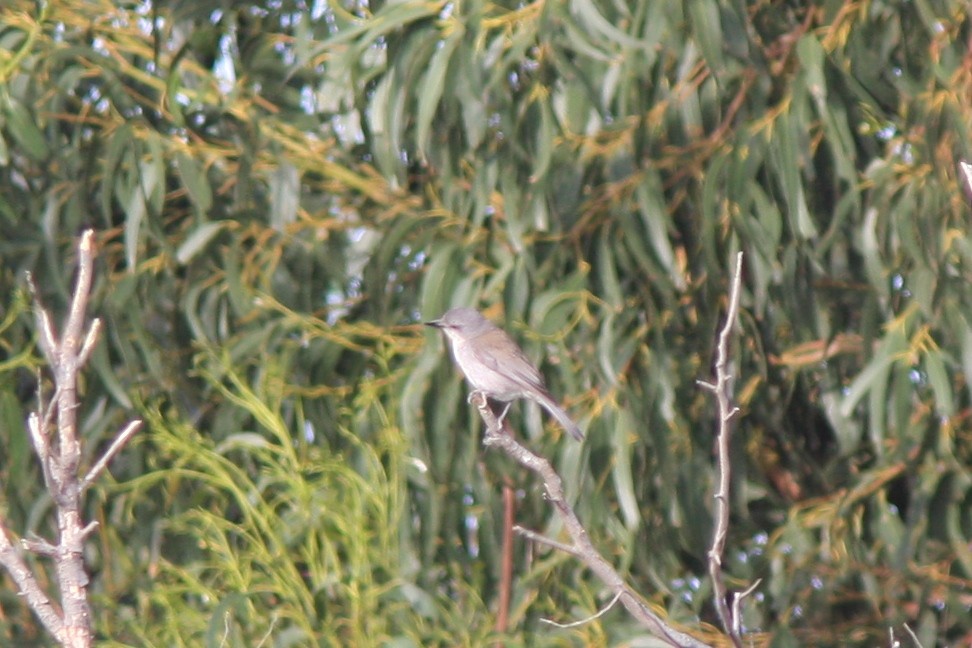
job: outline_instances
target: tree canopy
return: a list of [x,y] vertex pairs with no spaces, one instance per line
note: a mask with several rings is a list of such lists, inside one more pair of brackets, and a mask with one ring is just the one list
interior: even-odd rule
[[[971,153],[972,37],[968,3],[955,0],[522,2],[498,0],[367,2],[7,1],[0,8],[0,505],[5,527],[22,536],[56,531],[23,422],[36,402],[41,361],[23,276],[30,270],[47,306],[64,311],[70,294],[77,236],[93,227],[99,249],[92,308],[105,327],[81,388],[84,449],[93,458],[133,416],[147,424],[91,492],[85,515],[99,524],[86,553],[97,636],[107,645],[640,645],[645,632],[621,608],[568,630],[544,624],[586,619],[614,596],[569,554],[517,539],[508,630],[497,631],[503,486],[517,494],[516,523],[556,539],[564,533],[535,476],[481,445],[482,423],[438,336],[419,325],[453,306],[476,306],[517,339],[587,434],[579,445],[534,408],[514,406],[510,419],[520,439],[555,463],[592,541],[664,619],[710,643],[722,642],[706,567],[713,529],[715,403],[698,381],[710,380],[736,252],[744,252],[741,312],[730,355],[736,376],[729,537],[723,569],[732,592],[763,579],[743,605],[745,637],[774,645],[880,645],[911,633],[924,646],[960,643],[972,637],[972,424],[969,417],[972,358],[972,230],[956,164]],[[8,576],[0,579],[0,644],[48,641]]]

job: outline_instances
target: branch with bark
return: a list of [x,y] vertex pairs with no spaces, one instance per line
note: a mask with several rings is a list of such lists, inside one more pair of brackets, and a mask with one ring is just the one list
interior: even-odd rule
[[713,539],[708,554],[708,567],[713,589],[714,605],[722,625],[736,648],[742,648],[741,602],[760,584],[758,580],[743,592],[734,595],[732,608],[727,604],[728,591],[723,578],[722,563],[729,529],[731,468],[730,449],[732,422],[738,413],[738,408],[733,405],[733,387],[735,379],[730,362],[730,347],[739,312],[743,253],[739,251],[731,284],[728,307],[723,327],[718,338],[714,383],[699,381],[699,385],[714,394],[717,406],[717,430],[716,443],[717,481],[715,498]]
[[[59,336],[49,312],[41,304],[37,288],[31,276],[26,278],[33,297],[39,347],[53,375],[54,393],[48,398],[42,394],[42,381],[38,376],[38,408],[28,416],[27,431],[41,468],[45,486],[54,502],[57,527],[56,541],[18,539],[0,517],[0,564],[9,572],[27,603],[60,645],[75,648],[86,648],[92,644],[93,634],[87,592],[88,577],[83,562],[84,543],[97,526],[95,522],[84,524],[81,513],[84,493],[115,456],[141,427],[141,421],[132,421],[123,428],[109,447],[87,472],[81,472],[82,451],[77,422],[79,405],[77,389],[79,374],[97,343],[101,325],[97,318],[85,327],[86,313],[91,290],[95,252],[93,230],[82,233],[78,249],[78,274],[68,312]],[[54,563],[55,579],[61,597],[58,605],[39,583],[49,580],[38,576],[26,562],[23,550],[50,558]]]
[[[520,535],[573,555],[587,566],[615,595],[612,605],[618,601],[646,628],[655,636],[675,646],[701,647],[707,644],[672,626],[650,609],[643,599],[595,548],[577,515],[565,498],[562,479],[547,459],[534,453],[519,443],[510,431],[506,422],[499,420],[483,393],[474,392],[469,396],[487,427],[483,444],[502,451],[524,467],[537,474],[544,484],[548,500],[554,507],[571,539],[569,544],[555,541],[522,527],[513,527]],[[735,646],[741,646],[741,602],[759,583],[734,596],[732,608],[727,605],[727,591],[722,574],[722,559],[729,527],[729,486],[731,477],[730,448],[731,423],[738,411],[732,404],[734,378],[729,360],[729,349],[739,310],[743,254],[739,253],[730,287],[729,306],[725,323],[719,335],[714,383],[699,381],[700,385],[715,394],[718,408],[717,465],[713,541],[708,553],[709,572],[712,579],[716,610],[724,629]]]
[[485,396],[480,392],[474,392],[469,399],[477,408],[486,426],[483,445],[501,450],[522,466],[537,474],[544,483],[548,500],[558,513],[572,542],[568,545],[552,542],[534,533],[528,534],[531,539],[549,544],[574,555],[590,569],[616,595],[616,599],[640,622],[654,635],[668,641],[671,645],[699,648],[707,645],[688,634],[674,628],[653,612],[643,599],[623,578],[611,564],[595,548],[576,513],[566,500],[562,479],[547,459],[534,453],[519,443],[498,419]]

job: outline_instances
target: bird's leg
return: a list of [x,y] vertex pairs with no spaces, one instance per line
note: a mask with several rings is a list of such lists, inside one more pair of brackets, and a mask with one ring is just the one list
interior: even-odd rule
[[488,402],[488,398],[485,392],[478,390],[472,390],[467,397],[467,404],[476,404],[473,402],[481,399]]
[[512,401],[506,403],[502,411],[497,418],[499,426],[502,428],[504,419],[508,412],[512,404]]

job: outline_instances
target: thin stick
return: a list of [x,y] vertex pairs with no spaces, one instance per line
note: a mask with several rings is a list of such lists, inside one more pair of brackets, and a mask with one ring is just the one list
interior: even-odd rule
[[742,619],[741,606],[743,601],[756,590],[761,583],[763,579],[756,579],[751,585],[741,592],[736,592],[733,596],[732,614],[733,628],[733,633],[737,636],[742,637]]
[[605,606],[594,614],[586,618],[567,624],[562,624],[546,618],[541,618],[540,621],[561,629],[567,629],[585,624],[602,616],[615,606],[622,594],[622,592],[618,592],[612,600]]
[[580,556],[573,546],[562,543],[536,532],[517,525],[514,525],[513,530],[520,535],[536,543],[543,544],[563,552],[578,556]]
[[501,634],[507,632],[509,624],[509,608],[511,599],[513,570],[513,521],[515,514],[515,493],[513,487],[509,482],[503,485],[503,518],[501,558],[496,631]]
[[727,600],[727,589],[723,578],[722,563],[729,527],[730,508],[729,504],[731,473],[730,448],[732,420],[739,411],[732,403],[734,377],[729,361],[731,339],[738,318],[741,284],[743,252],[737,254],[735,270],[731,283],[729,303],[724,325],[719,334],[714,384],[700,381],[699,385],[714,393],[718,411],[718,429],[716,441],[717,455],[717,481],[714,512],[714,532],[711,546],[708,553],[708,568],[713,587],[714,604],[722,626],[737,648],[742,648],[742,640],[739,628],[740,624],[730,610]]
[[972,164],[964,160],[960,160],[958,165],[959,175],[959,182],[964,194],[971,204],[972,202]]
[[138,420],[133,420],[127,424],[114,440],[111,445],[99,459],[84,478],[81,483],[81,489],[86,490],[96,479],[112,458],[124,447],[134,434],[138,432],[142,425],[142,421]]

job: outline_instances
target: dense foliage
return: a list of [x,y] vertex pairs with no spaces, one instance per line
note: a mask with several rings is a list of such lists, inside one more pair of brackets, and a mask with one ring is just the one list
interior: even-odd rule
[[[478,445],[481,425],[437,336],[417,324],[453,305],[475,305],[516,335],[588,433],[580,446],[532,409],[515,408],[512,419],[532,447],[556,459],[595,543],[670,621],[718,641],[705,563],[711,532],[713,402],[695,381],[708,378],[734,252],[746,252],[742,322],[733,349],[738,404],[727,578],[735,591],[763,579],[745,607],[747,632],[778,645],[881,645],[911,629],[926,647],[972,637],[972,426],[968,377],[972,368],[972,230],[956,172],[972,122],[972,32],[968,4],[954,0],[532,2],[141,2],[8,0],[0,9],[0,503],[8,529],[50,536],[50,509],[23,428],[40,368],[22,275],[30,269],[55,311],[67,302],[75,237],[85,226],[97,229],[100,254],[94,309],[106,330],[84,383],[84,433],[91,456],[132,416],[148,424],[89,499],[89,518],[101,522],[89,553],[97,633],[106,645],[485,645],[632,645],[643,633],[621,609],[568,631],[541,622],[584,619],[612,596],[568,555],[518,543],[510,632],[495,634],[502,484],[516,486],[519,523],[557,537],[559,529],[535,479]],[[7,578],[0,587],[0,644],[47,641]]]

